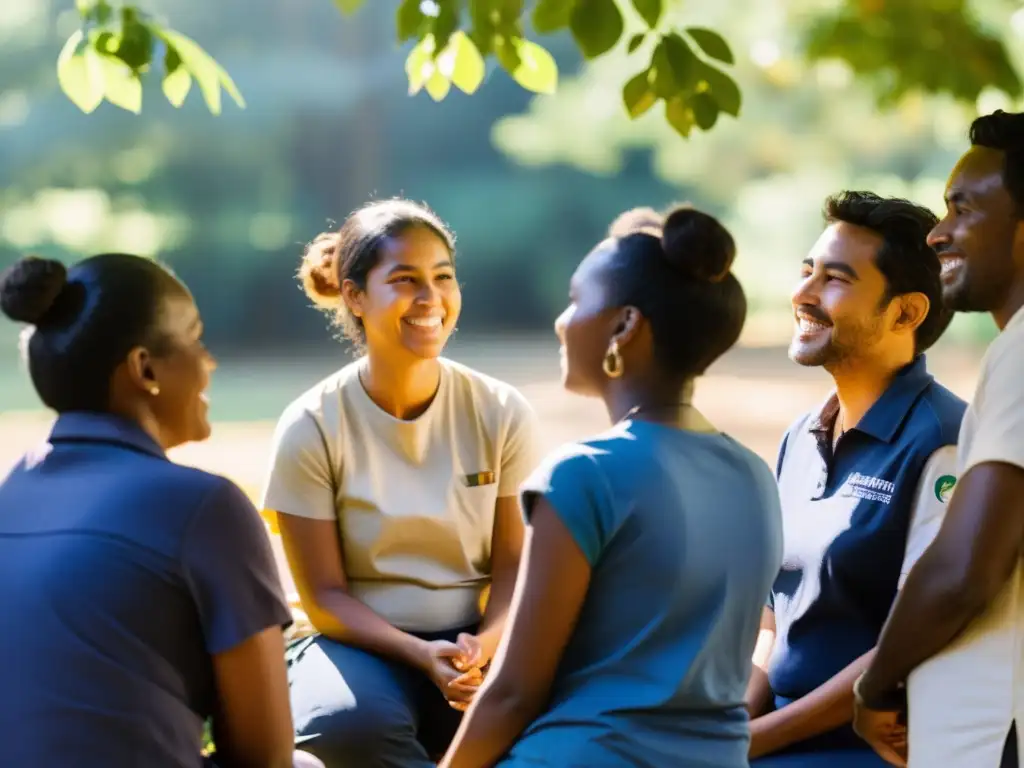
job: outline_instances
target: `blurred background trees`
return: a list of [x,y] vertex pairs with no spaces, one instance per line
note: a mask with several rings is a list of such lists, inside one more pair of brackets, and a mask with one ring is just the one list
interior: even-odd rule
[[[561,75],[555,95],[533,95],[489,56],[481,85],[471,97],[454,87],[439,103],[422,91],[410,98],[406,63],[418,39],[395,44],[396,3],[368,2],[348,17],[326,0],[296,4],[287,0],[154,0],[152,9],[214,56],[246,102],[240,110],[223,81],[221,115],[213,118],[196,84],[179,110],[169,103],[160,77],[142,78],[140,115],[103,102],[87,117],[62,93],[54,67],[62,47],[81,22],[72,0],[17,0],[0,12],[0,268],[27,251],[68,259],[103,250],[127,250],[166,259],[196,290],[214,348],[223,355],[326,347],[325,320],[308,307],[293,278],[303,244],[369,197],[404,195],[428,201],[459,233],[459,272],[466,292],[462,331],[545,332],[564,303],[568,276],[617,213],[628,207],[688,200],[721,216],[735,233],[741,250],[737,268],[755,308],[747,340],[776,343],[788,334],[788,297],[800,260],[819,231],[822,197],[851,186],[911,197],[937,209],[948,170],[965,147],[969,119],[994,108],[1020,109],[1018,73],[1024,64],[1024,9],[1011,0],[718,0],[714,3],[665,2],[661,29],[710,28],[727,40],[735,65],[722,65],[743,91],[742,111],[684,139],[657,108],[631,120],[623,103],[623,86],[648,64],[659,41],[652,35],[629,52],[630,38],[644,27],[630,0],[623,0],[623,32],[605,54],[586,60],[571,27],[538,38],[526,18],[525,33],[549,49]],[[985,338],[992,331],[986,318],[965,318],[953,330],[962,338]]]

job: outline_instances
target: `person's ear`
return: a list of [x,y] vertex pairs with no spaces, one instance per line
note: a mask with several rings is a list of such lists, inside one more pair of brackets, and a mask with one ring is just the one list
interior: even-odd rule
[[644,317],[637,308],[630,306],[625,306],[617,313],[613,321],[612,341],[616,342],[620,349],[625,347],[635,338],[639,331]]
[[915,292],[902,295],[897,298],[897,313],[893,327],[894,331],[902,333],[913,333],[926,319],[931,308],[930,299],[923,293]]
[[160,387],[157,375],[153,365],[153,359],[146,347],[135,347],[129,353],[126,361],[129,378],[134,386],[152,396],[159,395]]
[[354,281],[347,279],[343,281],[341,288],[341,294],[342,300],[350,313],[356,318],[362,319],[364,311],[365,292],[358,288]]

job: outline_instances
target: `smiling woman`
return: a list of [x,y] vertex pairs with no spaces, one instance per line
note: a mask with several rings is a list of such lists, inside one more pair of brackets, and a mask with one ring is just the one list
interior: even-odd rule
[[[331,766],[428,766],[446,748],[496,649],[512,594],[524,532],[517,501],[518,487],[535,464],[537,430],[532,409],[513,387],[440,357],[461,313],[461,294],[455,272],[454,236],[432,210],[407,200],[387,200],[368,204],[352,214],[338,232],[319,235],[308,248],[298,274],[309,297],[329,314],[362,355],[291,403],[278,423],[263,507],[276,520],[304,610],[320,635],[294,651],[290,682],[297,730],[307,748]],[[490,585],[491,595],[481,616],[481,596]]]
[[0,657],[21,660],[0,670],[0,690],[21,690],[18,696],[0,703],[0,763],[7,765],[145,765],[157,768],[199,764],[204,722],[211,718],[220,765],[292,766],[294,741],[288,706],[282,627],[290,622],[269,543],[256,511],[237,486],[222,477],[169,461],[165,451],[187,442],[204,440],[210,433],[204,394],[215,364],[201,340],[202,322],[190,291],[170,271],[154,261],[128,254],[110,253],[87,258],[68,268],[59,262],[30,257],[18,261],[0,276],[0,313],[27,326],[25,352],[32,381],[41,401],[58,415],[47,440],[23,458],[0,484],[0,582],[20,584],[0,601],[0,626],[20,626],[18,633],[0,632]]

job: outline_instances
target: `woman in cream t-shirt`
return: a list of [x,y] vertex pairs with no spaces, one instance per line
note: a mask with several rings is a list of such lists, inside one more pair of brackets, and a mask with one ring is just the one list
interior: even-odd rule
[[[320,635],[304,649],[290,670],[293,716],[304,748],[318,755],[330,768],[427,767],[446,748],[496,649],[511,598],[522,545],[523,525],[517,502],[518,487],[536,465],[537,426],[530,406],[515,388],[439,356],[462,308],[454,270],[454,237],[428,208],[405,200],[387,200],[366,205],[349,216],[339,232],[319,236],[308,249],[299,273],[307,294],[334,317],[347,336],[366,354],[308,391],[287,407],[277,427],[263,507],[276,513],[287,557],[303,606]],[[482,617],[481,607],[487,586],[492,588]]]

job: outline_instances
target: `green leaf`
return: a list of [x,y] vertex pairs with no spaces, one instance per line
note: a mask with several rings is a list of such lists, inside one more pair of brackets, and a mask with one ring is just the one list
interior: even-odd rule
[[105,0],[76,0],[76,8],[83,20],[90,21],[100,25],[106,24],[112,17],[113,11],[109,3]]
[[182,34],[168,29],[153,30],[170,46],[175,48],[183,64],[198,84],[208,108],[212,114],[218,115],[221,111],[221,87],[225,90],[240,108],[245,108],[245,102],[233,81],[225,70],[204,50],[194,41]]
[[721,111],[734,117],[738,117],[740,112],[742,99],[740,90],[736,83],[729,75],[713,66],[706,64],[702,66],[699,77],[708,84],[708,90]]
[[630,54],[634,53],[640,46],[646,38],[646,33],[638,33],[633,35],[628,44],[627,51]]
[[107,101],[127,111],[137,114],[141,113],[142,99],[142,84],[137,74],[126,64],[122,60],[111,55],[97,54],[103,71],[104,95]]
[[352,14],[359,10],[365,3],[365,0],[334,0],[335,4],[343,14]]
[[451,38],[446,54],[450,51],[453,58],[451,80],[454,85],[466,94],[472,94],[477,90],[483,81],[485,74],[485,64],[483,58],[475,45],[463,31],[457,31]]
[[697,126],[706,131],[712,128],[717,121],[720,111],[720,109],[717,103],[708,92],[701,92],[693,95],[690,99],[690,105]]
[[689,89],[695,84],[697,74],[701,65],[700,60],[681,36],[675,32],[664,37],[662,41],[677,89]]
[[688,27],[686,32],[707,56],[727,64],[734,64],[734,56],[727,42],[716,32],[707,28],[695,27]]
[[519,54],[518,45],[518,38],[501,35],[495,38],[495,46],[494,53],[500,64],[511,76],[520,68],[522,62]]
[[547,50],[538,44],[522,38],[518,38],[513,42],[520,61],[519,65],[512,73],[513,79],[521,86],[527,90],[535,93],[548,94],[554,93],[557,88],[558,78],[558,72],[555,60]]
[[419,35],[419,30],[425,18],[420,9],[421,0],[402,0],[396,12],[396,30],[398,41],[403,42]]
[[663,4],[662,0],[633,0],[633,6],[641,17],[650,28],[656,28],[659,22],[663,12]]
[[164,67],[165,73],[162,83],[162,89],[165,96],[172,105],[177,108],[183,104],[191,88],[192,78],[187,69],[183,66],[179,55],[173,47],[167,46],[164,59]]
[[556,32],[569,26],[574,5],[576,0],[538,0],[533,10],[532,17],[532,25],[535,31],[540,34],[548,34]]
[[434,43],[433,36],[429,34],[414,47],[406,60],[405,66],[409,87],[408,92],[410,96],[419,92],[427,81],[433,74],[436,67],[433,59]]
[[598,57],[609,51],[617,42],[624,32],[624,21],[615,0],[576,0],[572,11],[570,24],[573,36],[584,56],[589,59]]
[[153,44],[153,35],[148,25],[141,21],[135,9],[129,6],[122,9],[122,13],[120,34],[116,46],[110,50],[130,68],[137,73],[145,70],[151,63]]
[[432,26],[432,30],[434,37],[437,51],[443,51],[447,46],[452,36],[459,26],[459,15],[450,0],[446,1],[442,0],[442,4],[438,15],[434,20]]
[[682,97],[677,97],[666,101],[665,116],[667,121],[674,130],[684,138],[688,138],[694,125],[694,117],[693,112]]
[[83,32],[79,30],[72,34],[65,43],[58,58],[57,67],[58,81],[63,92],[82,112],[88,114],[94,111],[103,100],[104,91],[103,76],[97,54],[94,49],[86,44]]
[[671,45],[668,38],[663,38],[656,47],[653,53],[649,70],[651,83],[654,91],[657,96],[664,99],[669,99],[675,96],[683,87],[682,73],[677,73],[670,52]]
[[435,67],[432,73],[425,81],[425,89],[432,99],[436,102],[442,101],[448,94],[450,90],[451,81],[441,73],[440,69]]
[[623,89],[623,100],[629,116],[634,119],[645,113],[657,102],[658,98],[651,85],[649,77],[649,70],[644,70],[636,75],[627,82]]

